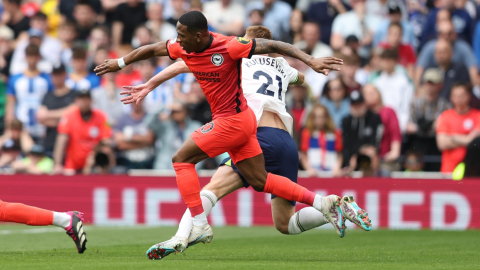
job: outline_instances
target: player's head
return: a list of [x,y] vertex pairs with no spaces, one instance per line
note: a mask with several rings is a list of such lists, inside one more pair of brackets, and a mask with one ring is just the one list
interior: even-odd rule
[[178,21],[176,29],[177,31],[177,41],[184,50],[189,53],[203,49],[199,47],[203,39],[209,36],[208,26],[206,17],[202,13],[198,11],[190,11],[181,16]]
[[249,39],[260,38],[264,39],[268,39],[272,40],[273,38],[273,36],[270,30],[266,27],[257,25],[258,26],[250,26],[246,29],[246,33],[244,37]]
[[451,92],[450,99],[452,103],[454,108],[458,111],[462,111],[468,108],[470,103],[471,98],[472,90],[468,83],[456,83],[451,87]]
[[36,66],[38,62],[39,62],[41,58],[40,53],[39,46],[38,46],[34,44],[30,44],[26,47],[25,51],[26,57],[26,61],[28,65],[30,70],[32,70],[36,69]]

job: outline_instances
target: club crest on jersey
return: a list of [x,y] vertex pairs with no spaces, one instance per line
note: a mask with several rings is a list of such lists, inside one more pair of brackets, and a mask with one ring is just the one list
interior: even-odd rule
[[223,64],[224,60],[223,56],[221,54],[215,53],[217,54],[213,54],[211,58],[211,62],[216,66],[219,66]]
[[249,39],[243,38],[245,37],[236,37],[236,40],[240,43],[245,45],[250,43],[251,40]]
[[209,122],[211,123],[208,123],[203,126],[202,125],[201,132],[203,133],[207,133],[211,131],[214,127],[214,123],[213,122]]

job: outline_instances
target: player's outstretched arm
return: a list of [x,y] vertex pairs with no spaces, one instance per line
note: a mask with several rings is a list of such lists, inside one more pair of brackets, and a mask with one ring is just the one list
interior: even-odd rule
[[[168,56],[168,52],[166,46],[168,41],[161,41],[156,43],[139,47],[123,57],[123,59],[125,66],[135,62],[148,59],[157,56]],[[98,77],[99,76],[111,72],[115,72],[121,69],[118,62],[119,59],[107,59],[101,64],[95,67],[94,71]]]
[[256,45],[254,53],[255,54],[277,53],[299,59],[310,67],[317,72],[328,76],[329,70],[340,70],[340,68],[334,65],[343,65],[343,60],[335,57],[315,58],[305,53],[294,46],[290,44],[283,42],[279,41],[256,38]]
[[127,90],[121,91],[121,95],[129,95],[120,100],[125,104],[137,103],[137,106],[140,102],[147,94],[166,81],[180,74],[185,73],[189,73],[191,72],[186,63],[182,61],[178,61],[169,66],[153,77],[148,81],[146,83],[135,86],[123,86],[123,88]]

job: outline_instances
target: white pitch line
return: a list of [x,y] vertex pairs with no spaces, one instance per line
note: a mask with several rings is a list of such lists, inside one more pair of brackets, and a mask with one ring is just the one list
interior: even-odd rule
[[22,234],[33,234],[50,233],[55,232],[55,233],[64,231],[63,229],[59,228],[37,228],[33,229],[15,230],[0,230],[0,235]]

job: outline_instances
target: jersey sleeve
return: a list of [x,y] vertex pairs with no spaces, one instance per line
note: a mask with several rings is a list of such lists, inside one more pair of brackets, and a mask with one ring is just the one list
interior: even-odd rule
[[176,41],[176,39],[172,39],[168,41],[166,45],[168,55],[171,60],[175,60],[179,58],[180,58],[182,50],[181,46]]
[[437,125],[436,132],[438,134],[447,134],[451,133],[448,131],[450,130],[447,119],[447,111],[445,111],[439,116]]
[[256,45],[256,43],[255,39],[248,39],[241,37],[235,37],[228,40],[225,46],[230,56],[233,60],[237,60],[243,58],[251,58],[251,57],[254,53]]
[[296,69],[290,66],[287,60],[282,57],[276,57],[277,61],[281,61],[284,68],[285,73],[287,74],[287,78],[290,84],[291,83],[295,83],[298,81],[299,77],[299,71]]
[[57,128],[58,133],[62,134],[66,134],[68,135],[70,134],[71,120],[68,119],[70,118],[69,115],[71,114],[64,114],[61,119]]

